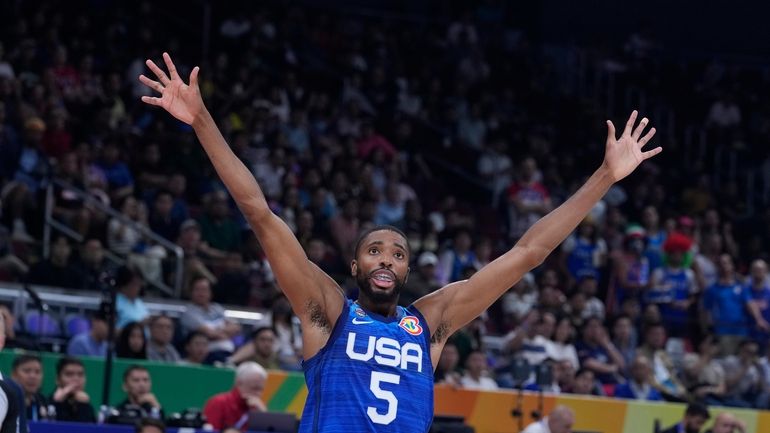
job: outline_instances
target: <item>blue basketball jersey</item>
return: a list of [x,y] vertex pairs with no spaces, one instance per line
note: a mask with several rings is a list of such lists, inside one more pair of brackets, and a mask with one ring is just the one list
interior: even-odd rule
[[299,429],[299,433],[328,433],[401,432],[418,433],[429,431],[433,416],[433,371],[430,355],[430,331],[420,312],[413,305],[408,308],[398,306],[396,316],[391,318],[363,310],[358,304],[346,299],[346,303],[325,347],[303,364],[308,394]]

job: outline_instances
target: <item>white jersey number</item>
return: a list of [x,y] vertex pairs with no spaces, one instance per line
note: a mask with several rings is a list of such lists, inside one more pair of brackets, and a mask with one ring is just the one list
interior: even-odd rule
[[388,403],[387,411],[383,414],[380,414],[375,407],[369,406],[367,409],[367,413],[372,422],[377,424],[388,425],[396,419],[398,407],[398,401],[393,392],[384,390],[380,386],[381,382],[399,385],[401,376],[393,374],[373,371],[371,378],[370,388],[375,397],[379,399],[384,400]]

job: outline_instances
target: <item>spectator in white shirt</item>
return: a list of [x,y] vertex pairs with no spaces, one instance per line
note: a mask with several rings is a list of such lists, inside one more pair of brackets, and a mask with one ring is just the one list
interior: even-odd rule
[[575,414],[573,410],[563,405],[559,405],[546,417],[539,421],[532,423],[523,430],[522,433],[571,433],[575,418]]
[[739,125],[742,117],[740,107],[734,102],[734,96],[727,94],[729,95],[724,95],[711,105],[707,119],[707,125],[724,129],[734,127]]
[[579,369],[579,362],[576,350],[573,342],[575,334],[575,329],[568,317],[562,317],[557,323],[549,349],[550,351],[550,357],[556,361],[568,361],[575,370]]
[[475,390],[494,390],[498,389],[497,383],[493,379],[488,376],[486,357],[481,351],[473,351],[468,356],[466,363],[466,370],[461,380],[462,387]]
[[551,340],[556,323],[556,318],[552,313],[548,312],[539,313],[538,311],[532,311],[519,328],[511,332],[504,337],[504,351],[508,352],[527,360],[530,365],[538,365],[546,359],[552,351],[551,347],[553,343]]
[[537,288],[533,277],[531,273],[526,273],[502,298],[502,308],[506,318],[516,323],[518,323],[530,312],[537,302],[538,298]]
[[225,317],[225,310],[221,305],[211,302],[212,294],[210,281],[204,277],[197,277],[190,282],[190,302],[180,319],[183,329],[187,332],[198,331],[209,337],[209,362],[223,361],[232,354],[235,348],[232,338],[240,332],[240,326]]
[[586,301],[585,308],[583,311],[583,318],[586,319],[590,317],[597,317],[604,321],[605,315],[605,310],[604,303],[596,297],[596,295],[598,288],[598,282],[594,274],[587,274],[580,277],[578,284],[578,290],[582,292],[585,296]]

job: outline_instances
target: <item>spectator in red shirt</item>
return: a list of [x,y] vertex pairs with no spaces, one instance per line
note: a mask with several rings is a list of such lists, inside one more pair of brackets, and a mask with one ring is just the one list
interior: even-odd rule
[[233,427],[245,430],[248,426],[248,416],[254,413],[265,412],[267,408],[261,397],[267,377],[265,369],[255,362],[243,362],[237,369],[234,386],[231,391],[218,394],[210,398],[206,403],[204,409],[204,415],[215,430],[222,430],[229,427]]
[[536,161],[532,158],[526,158],[521,165],[521,176],[519,181],[511,185],[508,192],[510,207],[510,233],[513,239],[519,239],[527,229],[553,208],[548,189],[539,181],[542,177],[538,169]]
[[56,109],[51,113],[50,123],[51,127],[46,130],[42,138],[42,147],[47,156],[59,159],[72,150],[72,136],[68,130],[67,125],[67,113],[62,109]]
[[362,159],[366,159],[372,154],[380,150],[387,161],[391,161],[395,156],[397,152],[394,146],[384,137],[376,132],[370,122],[366,122],[363,126],[361,139],[357,142],[358,156]]

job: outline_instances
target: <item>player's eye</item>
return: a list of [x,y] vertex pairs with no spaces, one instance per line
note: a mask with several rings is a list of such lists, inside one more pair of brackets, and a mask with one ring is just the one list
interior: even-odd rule
[[402,259],[406,256],[401,252],[397,252],[393,255],[398,259]]
[[369,254],[377,254],[379,252],[377,248],[370,248],[369,250]]

